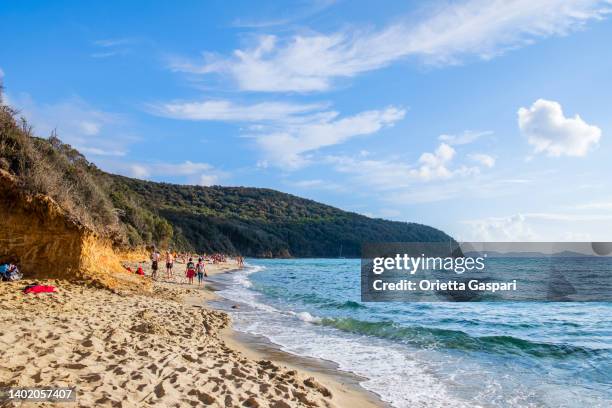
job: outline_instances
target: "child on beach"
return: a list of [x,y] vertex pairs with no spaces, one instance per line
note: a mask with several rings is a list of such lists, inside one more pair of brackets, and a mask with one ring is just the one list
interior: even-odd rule
[[136,273],[141,276],[144,276],[144,271],[141,265],[139,263],[138,266]]
[[193,284],[193,279],[196,273],[195,265],[194,264],[191,257],[189,260],[187,263],[186,268],[186,276],[188,279],[190,285]]
[[200,257],[197,264],[196,265],[196,269],[198,281],[198,286],[199,286],[203,285],[205,270],[205,265],[202,258]]

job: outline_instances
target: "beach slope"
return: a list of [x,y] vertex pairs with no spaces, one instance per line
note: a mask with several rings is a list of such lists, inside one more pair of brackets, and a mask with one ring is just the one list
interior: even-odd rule
[[[91,287],[60,280],[49,280],[40,283],[56,285],[58,292],[27,296],[21,291],[27,282],[0,283],[0,386],[58,386],[77,387],[77,406],[115,406],[132,407],[155,406],[174,407],[208,405],[222,407],[235,406],[268,407],[319,406],[323,407],[342,406],[343,397],[336,396],[339,384],[322,383],[308,375],[267,360],[256,360],[227,345],[219,334],[231,324],[227,314],[204,307],[204,300],[211,297],[212,292],[169,282],[154,283],[151,293],[126,292]],[[212,267],[210,273],[222,271],[227,268]]]

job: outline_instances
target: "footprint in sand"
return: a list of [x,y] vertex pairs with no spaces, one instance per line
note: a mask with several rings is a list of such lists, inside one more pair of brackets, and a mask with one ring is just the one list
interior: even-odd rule
[[93,383],[101,381],[102,378],[100,374],[94,373],[90,373],[92,374],[89,374],[81,376],[81,378],[85,381],[89,383]]
[[154,392],[157,398],[162,398],[165,394],[165,390],[162,383],[161,382],[154,388]]
[[68,364],[64,364],[64,367],[70,369],[79,370],[83,369],[87,367],[87,365],[78,363],[70,363]]

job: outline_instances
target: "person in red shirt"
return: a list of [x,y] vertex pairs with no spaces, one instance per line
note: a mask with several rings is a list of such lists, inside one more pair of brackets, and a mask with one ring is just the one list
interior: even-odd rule
[[186,266],[186,275],[190,284],[193,284],[193,280],[196,273],[195,265],[194,264],[192,258],[189,258],[189,260]]

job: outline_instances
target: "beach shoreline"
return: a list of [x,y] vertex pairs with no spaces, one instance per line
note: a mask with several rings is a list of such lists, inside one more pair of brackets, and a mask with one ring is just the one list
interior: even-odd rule
[[[266,360],[305,374],[310,377],[314,377],[330,389],[334,396],[335,403],[342,407],[364,408],[375,407],[391,407],[376,394],[362,387],[360,383],[363,378],[349,372],[340,370],[335,363],[321,359],[299,356],[283,351],[280,346],[261,336],[257,336],[238,331],[230,325],[220,330],[220,336],[229,347],[238,351],[253,360]],[[224,313],[225,311],[214,306],[211,302],[218,301],[227,302],[228,305],[235,303],[222,298],[215,293],[218,289],[218,282],[207,282],[205,288],[201,288],[203,300],[207,306]],[[209,276],[238,272],[243,269],[229,265],[212,265],[207,268]],[[201,300],[196,297],[185,301],[195,304]]]
[[[154,281],[150,293],[131,292],[120,288],[112,290],[64,280],[38,280],[39,284],[56,286],[56,292],[27,295],[21,290],[33,280],[0,283],[0,361],[0,387],[77,386],[77,406],[241,406],[281,408],[303,406],[338,407],[348,406],[352,408],[384,406],[374,395],[359,387],[356,380],[324,363],[312,362],[305,364],[303,360],[261,344],[257,347],[231,328],[231,320],[228,314],[214,309],[208,302],[217,298],[208,281],[203,289],[187,285],[181,265],[176,263],[173,280],[165,280],[163,271],[158,271],[159,281]],[[227,263],[208,266],[208,276],[235,270],[236,264]],[[146,274],[150,274],[149,262],[125,263],[133,268],[141,263]],[[9,402],[7,406],[20,406],[21,402]],[[53,403],[40,403],[39,406],[54,406]],[[143,285],[152,279],[143,276]]]
[[[253,360],[267,360],[314,377],[328,387],[334,395],[335,403],[342,407],[364,408],[369,407],[392,407],[381,399],[378,395],[364,388],[360,384],[363,378],[352,373],[340,370],[336,363],[320,359],[296,355],[282,350],[280,345],[275,344],[265,337],[248,334],[237,330],[230,325],[220,331],[220,336],[229,347],[238,351]],[[204,295],[206,304],[211,307],[222,312],[227,312],[210,303],[216,301],[225,302],[229,305],[236,303],[222,298],[215,293],[219,289],[216,282],[212,282],[212,291]],[[241,268],[219,269],[208,273],[212,276],[228,273],[239,272]]]

